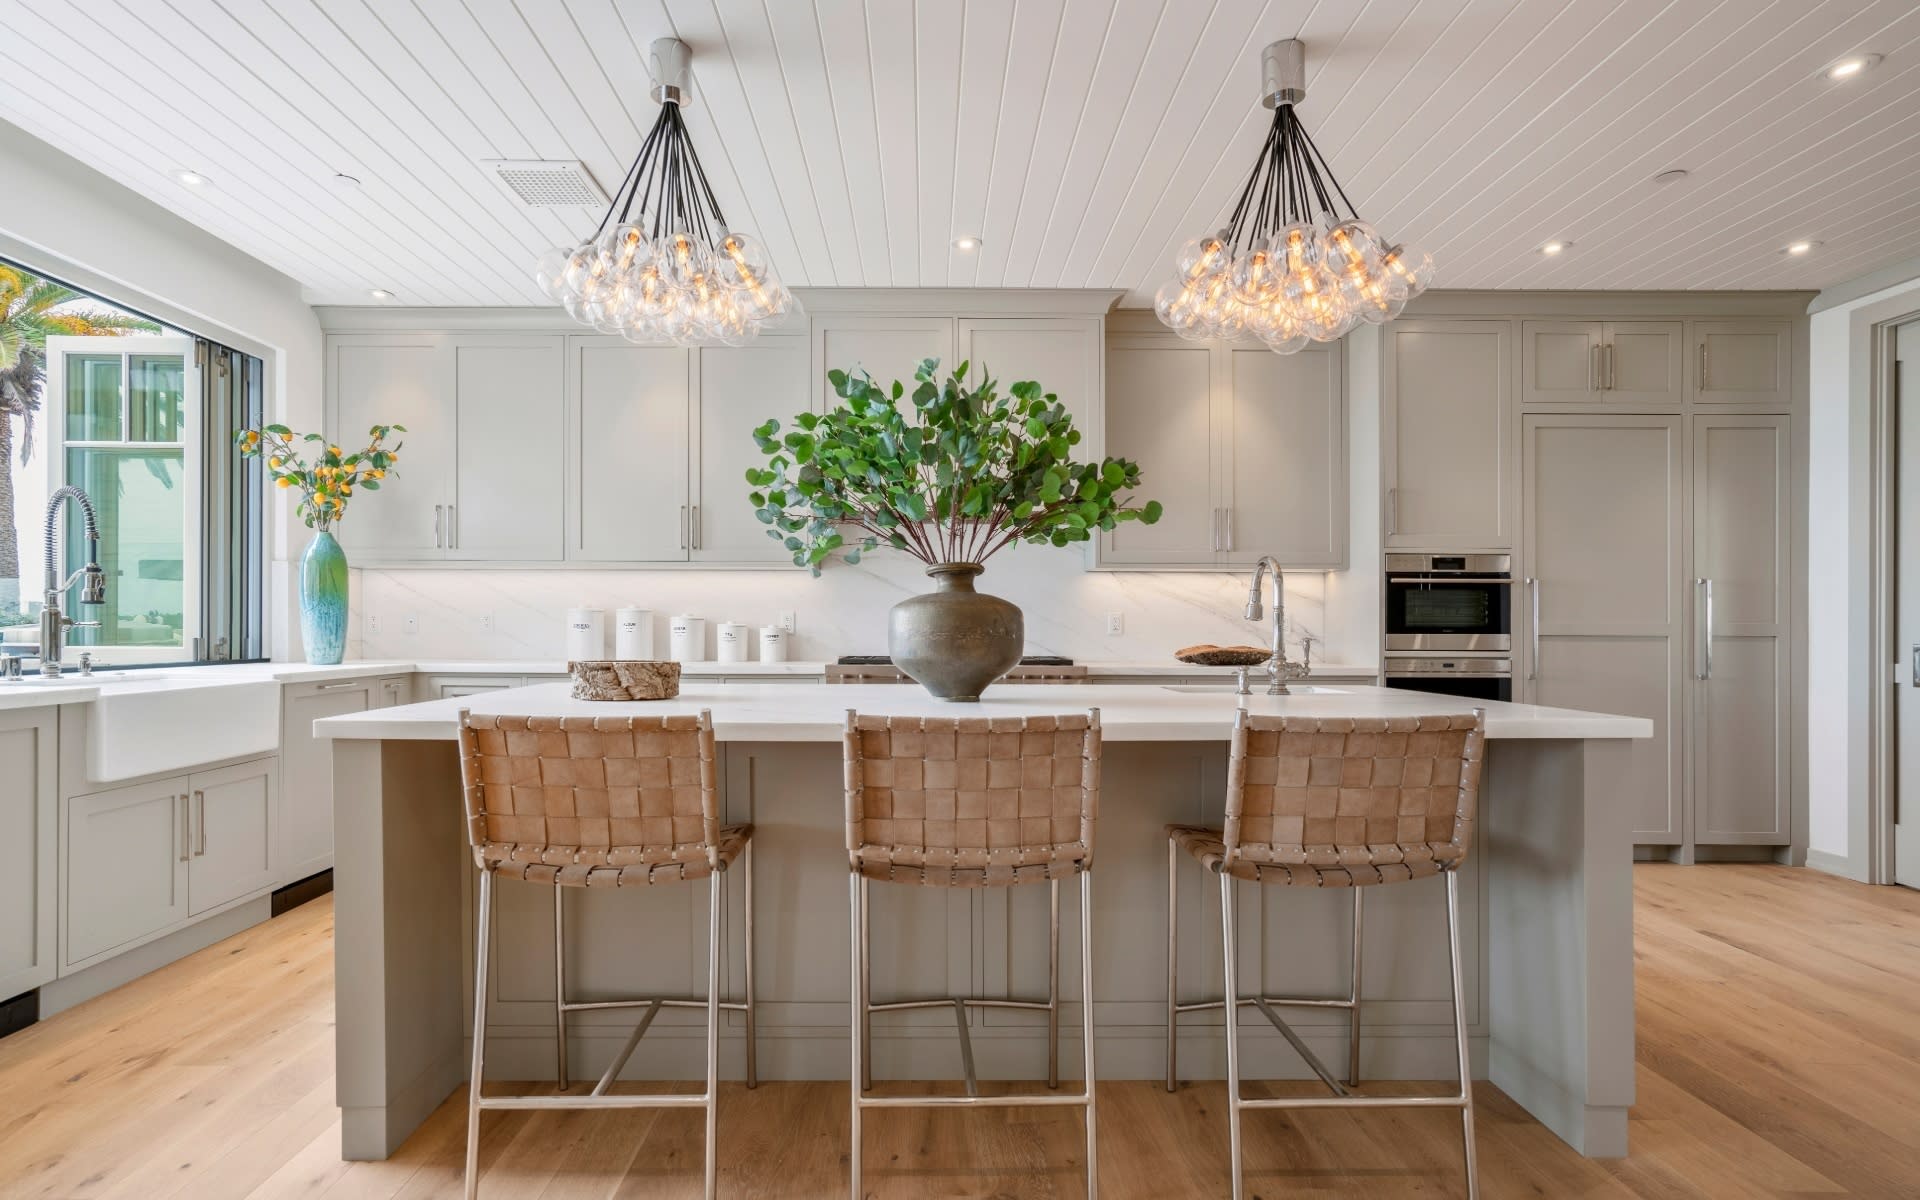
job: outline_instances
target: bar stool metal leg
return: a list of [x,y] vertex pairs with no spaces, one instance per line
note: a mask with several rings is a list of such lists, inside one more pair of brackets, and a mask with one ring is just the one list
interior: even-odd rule
[[483,871],[480,876],[475,958],[474,1009],[464,1186],[466,1200],[475,1200],[477,1195],[480,1106],[485,1057],[489,948],[492,920],[493,873]]
[[1233,1200],[1244,1200],[1242,1153],[1242,1112],[1240,1088],[1239,1038],[1238,1034],[1237,937],[1232,876],[1222,871],[1220,875],[1224,993],[1223,1013],[1227,1063],[1227,1101],[1230,1137],[1231,1193]]
[[1060,899],[1060,884],[1058,878],[1050,881],[1050,926],[1048,1024],[1049,1049],[1048,1066],[1048,1088],[1057,1089],[1059,1085],[1058,1067],[1060,994],[1059,983]]
[[566,989],[564,901],[565,887],[554,886],[554,948],[556,1059],[556,1076],[558,1090],[565,1092],[569,1087],[569,1062],[566,1014]]
[[715,1200],[717,1185],[717,1103],[720,1008],[719,994],[721,949],[720,945],[723,871],[715,871],[710,875],[709,954],[707,986],[707,1008],[704,1194],[707,1200]]
[[743,865],[744,941],[745,1033],[746,1037],[745,1058],[746,1086],[750,1089],[757,1088],[757,1038],[755,982],[754,889],[753,843],[749,840],[741,856]]
[[1168,842],[1167,897],[1167,989],[1166,1012],[1167,1041],[1166,1048],[1166,1089],[1170,1094],[1176,1090],[1177,1082],[1178,991],[1177,986],[1177,870],[1179,855],[1178,843],[1169,836]]
[[[1095,1027],[1093,974],[1091,871],[1083,871],[1081,875],[1081,976],[1084,1067],[1087,1199],[1097,1200],[1098,1191],[1097,1176]],[[1054,885],[1057,911],[1058,882]]]
[[851,1134],[849,1163],[850,1177],[850,1194],[854,1200],[862,1200],[862,1093],[867,1087],[867,1067],[863,1050],[866,1010],[865,914],[866,882],[863,876],[850,874],[849,907],[851,951],[850,958],[850,1000],[851,1004],[850,1041],[851,1066],[850,1073],[851,1108],[850,1115]]
[[1458,870],[1444,871],[1446,879],[1452,986],[1459,1075],[1462,1095],[1461,1113],[1468,1200],[1478,1200],[1477,1174],[1470,1053],[1465,1017],[1458,907]]
[[1360,999],[1362,968],[1363,905],[1365,888],[1353,887],[1351,983],[1348,1002],[1349,1012],[1349,1061],[1346,1081],[1349,1087],[1358,1086],[1360,1079],[1360,1054],[1361,1022]]

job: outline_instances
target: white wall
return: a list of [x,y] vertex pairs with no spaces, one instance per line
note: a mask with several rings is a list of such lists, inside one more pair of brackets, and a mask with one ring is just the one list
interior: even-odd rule
[[[265,358],[273,418],[298,427],[318,428],[321,422],[322,338],[318,322],[294,280],[14,126],[0,120],[0,253],[171,324]],[[291,536],[297,528],[283,504],[272,551],[277,600],[270,614],[277,657],[298,654],[297,632],[286,597],[288,547],[302,545]],[[154,188],[181,186],[156,174]]]
[[1812,313],[1810,318],[1809,463],[1807,624],[1808,628],[1807,754],[1809,787],[1809,865],[1865,878],[1864,847],[1855,845],[1855,831],[1864,826],[1867,760],[1862,704],[1874,676],[1857,640],[1868,601],[1864,564],[1869,556],[1869,417],[1864,404],[1865,390],[1855,375],[1852,346],[1854,313],[1861,308],[1909,297],[1920,310],[1920,276]]

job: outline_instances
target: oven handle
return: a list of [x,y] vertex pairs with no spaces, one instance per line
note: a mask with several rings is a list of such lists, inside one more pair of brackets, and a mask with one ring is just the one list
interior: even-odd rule
[[1387,584],[1432,584],[1462,586],[1512,586],[1514,580],[1510,577],[1504,577],[1398,576],[1390,575],[1385,578]]

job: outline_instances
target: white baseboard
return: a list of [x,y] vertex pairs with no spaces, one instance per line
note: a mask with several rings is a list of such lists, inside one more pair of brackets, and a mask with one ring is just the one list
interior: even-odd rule
[[1853,864],[1848,856],[1809,847],[1806,851],[1805,865],[1809,868],[1861,882],[1865,882],[1864,875],[1856,872]]

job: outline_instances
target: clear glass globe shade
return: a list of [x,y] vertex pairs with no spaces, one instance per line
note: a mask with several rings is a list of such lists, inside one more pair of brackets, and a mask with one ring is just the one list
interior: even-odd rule
[[1280,296],[1284,256],[1276,254],[1267,239],[1257,239],[1248,249],[1246,253],[1235,260],[1231,274],[1234,295],[1242,304],[1263,305],[1276,299]]
[[571,252],[570,247],[555,247],[547,251],[537,260],[534,272],[535,282],[547,296],[557,301],[566,289],[565,274]]
[[1319,266],[1324,258],[1324,246],[1319,232],[1314,226],[1304,223],[1295,223],[1285,227],[1271,239],[1274,251],[1282,256],[1282,270],[1289,275]]
[[675,289],[690,288],[696,277],[710,274],[711,268],[708,249],[686,231],[672,231],[656,243],[655,261],[663,278]]
[[1306,346],[1310,340],[1305,333],[1298,333],[1285,337],[1268,340],[1266,344],[1275,354],[1288,355],[1298,352]]
[[636,264],[645,262],[651,253],[651,247],[640,225],[632,223],[622,223],[606,232],[599,240],[599,251],[609,270],[616,272],[626,272]]
[[1327,265],[1338,274],[1356,270],[1370,270],[1377,264],[1383,249],[1377,233],[1365,221],[1349,220],[1334,225],[1323,237]]
[[745,235],[729,231],[718,245],[714,256],[715,272],[718,280],[726,286],[746,290],[763,287],[772,280],[771,260],[759,242]]
[[1186,280],[1194,280],[1222,271],[1230,251],[1219,237],[1212,234],[1191,239],[1180,248],[1176,260],[1179,277]]
[[570,249],[562,275],[566,287],[576,294],[580,292],[587,281],[595,275],[599,262],[598,247],[591,243],[584,243]]
[[1156,291],[1154,299],[1154,310],[1158,318],[1169,327],[1175,327],[1184,322],[1193,311],[1197,298],[1191,288],[1182,282],[1176,280],[1166,282]]
[[1409,299],[1418,296],[1429,286],[1434,274],[1434,266],[1431,255],[1415,247],[1405,246],[1394,246],[1382,256],[1382,264],[1388,273],[1398,278],[1404,283]]

